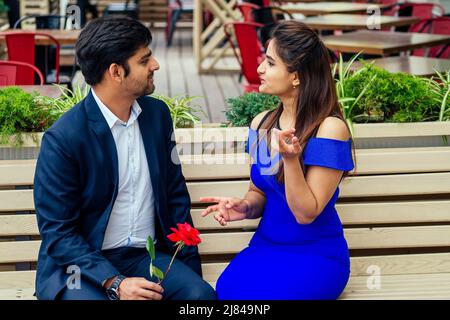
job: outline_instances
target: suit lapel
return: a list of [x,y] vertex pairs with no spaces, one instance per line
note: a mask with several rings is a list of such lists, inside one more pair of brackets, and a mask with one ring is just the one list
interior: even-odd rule
[[111,131],[92,94],[90,91],[85,102],[89,126],[97,136],[100,147],[104,156],[103,164],[107,169],[108,174],[114,185],[114,189],[117,189],[118,185],[118,157],[115,142]]
[[159,202],[160,198],[159,193],[159,172],[160,168],[159,163],[157,145],[158,145],[156,139],[161,139],[161,137],[157,137],[154,128],[157,124],[150,125],[146,112],[150,111],[142,105],[142,100],[137,101],[141,106],[142,112],[138,118],[139,127],[143,141],[145,151],[149,168],[150,175],[152,186],[153,191],[155,198],[155,209],[159,214]]

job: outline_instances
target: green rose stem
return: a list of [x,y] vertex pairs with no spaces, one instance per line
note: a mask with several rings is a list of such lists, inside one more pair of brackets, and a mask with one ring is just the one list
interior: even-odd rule
[[172,264],[179,250],[183,247],[183,243],[181,241],[178,245],[176,250],[173,256],[165,273],[163,278],[159,280],[158,285],[163,281],[170,270]]

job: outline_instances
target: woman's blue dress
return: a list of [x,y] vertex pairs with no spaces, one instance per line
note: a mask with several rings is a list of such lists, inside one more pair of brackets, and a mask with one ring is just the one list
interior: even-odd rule
[[[339,187],[322,212],[311,224],[303,225],[297,223],[288,205],[283,184],[279,184],[269,168],[273,168],[281,159],[278,154],[271,161],[265,139],[259,140],[259,145],[256,149],[257,131],[250,129],[249,133],[248,150],[253,160],[250,176],[254,184],[265,193],[266,199],[265,209],[258,227],[248,246],[235,257],[220,276],[216,285],[219,300],[262,300],[337,299],[344,290],[350,274],[350,261],[347,243],[344,237],[342,225],[335,208],[335,204],[339,194]],[[321,166],[346,171],[352,170],[354,166],[351,150],[351,139],[344,141],[333,139],[310,137],[303,152],[304,166]]]

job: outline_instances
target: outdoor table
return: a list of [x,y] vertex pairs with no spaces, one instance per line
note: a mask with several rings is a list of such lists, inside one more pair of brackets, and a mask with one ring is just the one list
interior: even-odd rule
[[373,30],[382,28],[411,25],[420,20],[419,18],[415,17],[380,16],[375,18],[367,15],[341,14],[328,14],[319,16],[311,17],[301,20],[310,27],[317,30],[344,30],[367,29]]
[[382,4],[361,3],[345,2],[314,2],[312,3],[294,3],[283,5],[282,8],[292,14],[300,13],[307,16],[316,15],[328,14],[335,13],[366,13],[369,8],[373,8],[377,7],[381,9],[381,10],[390,7],[390,5]]
[[388,31],[379,31],[357,30],[359,31],[345,33],[341,35],[331,35],[321,37],[325,45],[331,50],[336,51],[350,53],[357,53],[361,51],[366,54],[385,55],[425,47],[431,47],[450,43],[450,35],[440,35],[420,33],[408,33]]
[[[370,62],[374,61],[374,65],[382,68],[390,72],[395,73],[400,72],[420,76],[430,77],[434,75],[436,70],[442,73],[450,71],[450,60],[415,56],[405,56],[403,57],[388,57],[376,59],[369,59],[365,61],[370,63]],[[355,70],[361,68],[362,64],[359,62],[354,62],[350,69]]]
[[[81,30],[77,29],[71,30],[66,30],[41,29],[37,30],[33,30],[30,32],[35,32],[44,33],[48,34],[52,36],[62,45],[75,45],[81,31]],[[35,37],[36,45],[50,45],[55,44],[51,40],[45,37],[37,36]],[[19,33],[26,32],[29,30],[7,30],[4,32],[12,33],[17,32]],[[0,43],[5,42],[5,37],[0,34]]]

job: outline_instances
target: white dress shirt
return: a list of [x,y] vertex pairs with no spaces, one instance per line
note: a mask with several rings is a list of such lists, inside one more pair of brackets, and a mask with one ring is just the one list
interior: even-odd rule
[[132,247],[145,247],[149,235],[155,238],[155,226],[154,195],[150,178],[150,174],[142,137],[137,119],[142,110],[137,101],[133,102],[130,118],[126,123],[121,120],[105,106],[92,89],[92,93],[111,130],[116,145],[118,160],[118,174],[119,179],[118,194],[109,219],[102,247],[103,250],[127,246]]

